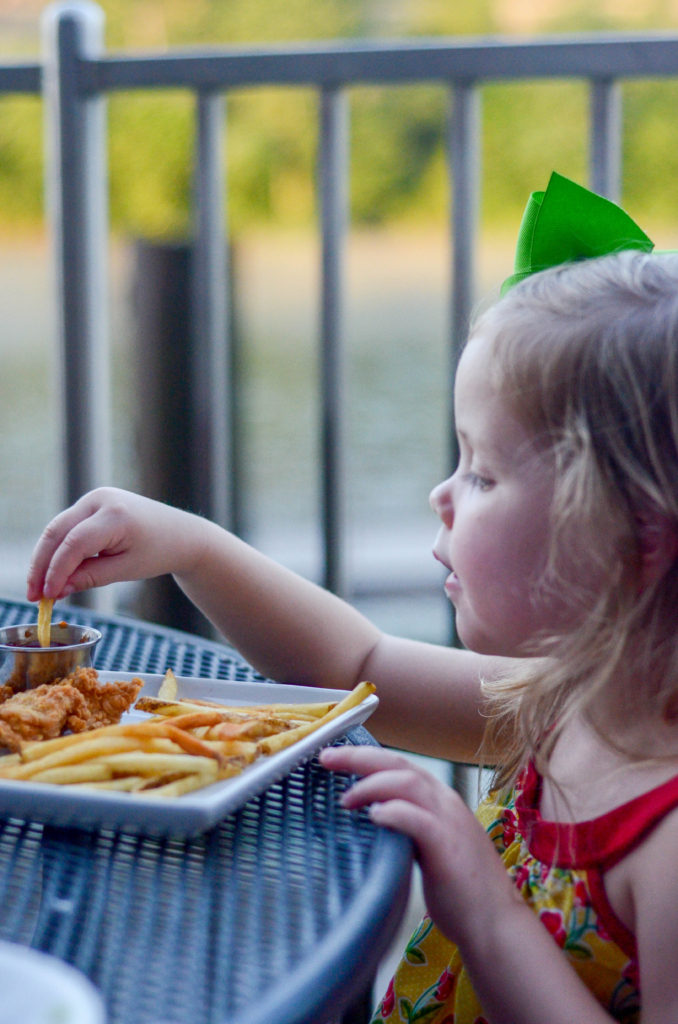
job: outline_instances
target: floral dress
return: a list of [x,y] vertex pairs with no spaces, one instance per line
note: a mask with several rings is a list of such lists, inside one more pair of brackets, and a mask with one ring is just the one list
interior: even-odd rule
[[[678,806],[678,777],[598,818],[570,825],[543,820],[538,810],[541,780],[533,766],[529,766],[508,798],[500,803],[492,793],[481,805],[477,813],[525,901],[529,904],[584,982],[613,1018],[625,1024],[636,1024],[640,1016],[637,952],[634,936],[618,918],[607,900],[603,882],[604,873],[625,856],[668,812]],[[486,1024],[481,1008],[457,950],[425,915],[409,942],[394,976],[372,1022],[440,1024]]]

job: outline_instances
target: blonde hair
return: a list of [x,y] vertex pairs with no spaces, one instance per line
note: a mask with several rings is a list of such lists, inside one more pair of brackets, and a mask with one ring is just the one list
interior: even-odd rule
[[[620,721],[653,705],[667,719],[675,716],[678,699],[678,632],[672,619],[678,610],[678,565],[673,564],[657,583],[641,588],[639,578],[644,526],[658,517],[678,531],[678,255],[654,255],[626,252],[538,273],[516,286],[480,319],[472,331],[491,341],[494,382],[549,458],[555,459],[556,481],[551,513],[551,549],[541,588],[559,590],[581,614],[568,635],[539,637],[534,647],[535,658],[486,688],[491,715],[487,738],[500,755],[496,783],[508,784],[528,758],[535,758],[541,771],[547,770],[548,756],[560,731],[572,715],[586,712],[592,700],[603,692],[614,693]],[[583,578],[603,581],[594,594],[573,584],[572,559],[588,569]],[[614,743],[615,724],[593,723]],[[569,566],[566,583],[560,569],[564,557]],[[646,751],[629,751],[635,757],[648,757]]]

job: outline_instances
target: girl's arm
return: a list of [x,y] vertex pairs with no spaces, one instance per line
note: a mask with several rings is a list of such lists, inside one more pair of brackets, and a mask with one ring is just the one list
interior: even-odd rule
[[28,579],[28,598],[61,597],[77,591],[122,580],[136,580],[171,573],[189,597],[250,663],[265,675],[276,680],[347,690],[364,678],[376,684],[381,704],[370,725],[381,742],[456,760],[474,760],[484,729],[480,680],[483,673],[496,672],[501,661],[482,658],[469,652],[395,638],[383,633],[347,603],[269,559],[218,526],[198,516],[117,489],[102,488],[86,495],[47,525],[36,547]]
[[662,820],[646,839],[612,871],[623,871],[627,882],[634,919],[633,927],[638,948],[642,991],[642,1008],[641,1021],[650,1024],[670,1024],[678,1019],[678,973],[676,969],[676,951],[678,944],[678,810],[674,810]]
[[[440,930],[458,947],[489,1024],[558,1024],[609,1024],[612,1020],[575,973],[552,938],[529,907],[522,901],[491,841],[459,795],[448,786],[394,752],[371,747],[340,747],[324,749],[321,758],[326,767],[365,776],[343,796],[347,809],[370,805],[370,814],[375,823],[401,831],[413,839],[421,869],[427,909]],[[642,1019],[661,1024],[677,1019],[665,1014]]]

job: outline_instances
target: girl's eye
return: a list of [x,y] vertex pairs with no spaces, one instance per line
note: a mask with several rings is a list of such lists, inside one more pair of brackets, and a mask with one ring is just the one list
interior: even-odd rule
[[468,472],[465,478],[471,487],[475,488],[481,491],[487,491],[493,486],[493,481],[488,478],[484,477],[472,472]]

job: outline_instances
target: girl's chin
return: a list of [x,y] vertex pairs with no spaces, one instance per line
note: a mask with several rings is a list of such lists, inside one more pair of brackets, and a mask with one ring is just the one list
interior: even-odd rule
[[525,655],[516,644],[507,642],[496,637],[492,637],[483,632],[464,624],[463,617],[457,614],[456,619],[456,633],[459,640],[465,649],[481,655],[498,657],[515,658],[525,657]]

